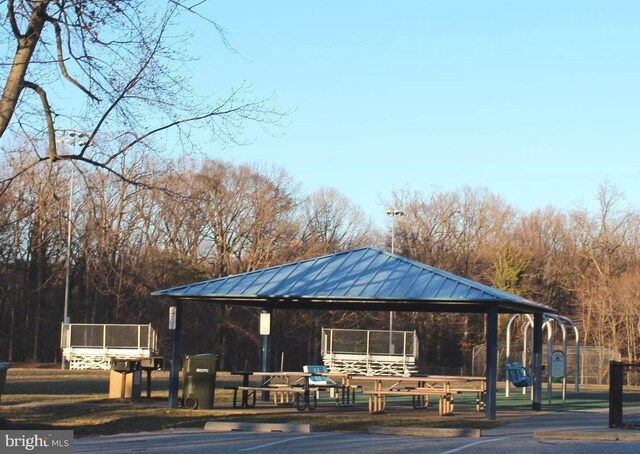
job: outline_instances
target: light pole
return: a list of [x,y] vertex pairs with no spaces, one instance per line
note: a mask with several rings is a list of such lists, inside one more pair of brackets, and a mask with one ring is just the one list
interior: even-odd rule
[[[63,321],[64,327],[63,332],[63,343],[68,335],[68,326],[70,323],[69,305],[70,299],[70,279],[72,224],[73,196],[75,166],[72,166],[71,176],[69,186],[69,200],[67,218],[67,239],[66,262],[65,292],[64,301],[64,310]],[[56,130],[58,137],[55,142],[59,144],[67,144],[72,145],[74,152],[76,145],[84,146],[87,142],[89,137],[88,133],[72,130]],[[65,358],[63,351],[61,362],[62,369],[65,369]]]
[[[385,211],[385,214],[391,216],[392,220],[391,245],[391,253],[395,253],[395,221],[396,217],[405,215],[404,211],[396,209],[389,209]],[[394,311],[390,311],[389,318],[389,353],[394,355],[394,346],[392,337],[393,327],[393,323]]]

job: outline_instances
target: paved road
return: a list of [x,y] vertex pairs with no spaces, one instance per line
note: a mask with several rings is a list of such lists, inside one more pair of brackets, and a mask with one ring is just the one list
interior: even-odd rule
[[80,453],[214,453],[271,453],[275,454],[308,453],[365,453],[369,454],[388,453],[432,453],[447,454],[457,452],[479,453],[514,452],[566,454],[581,453],[599,453],[606,452],[607,454],[638,453],[640,449],[640,444],[620,442],[589,442],[561,441],[545,442],[533,439],[530,435],[516,435],[496,437],[439,439],[374,435],[370,434],[334,433],[291,434],[283,433],[215,433],[193,432],[191,433],[161,434],[105,437],[75,441],[74,451]]
[[[520,452],[533,453],[573,454],[578,453],[611,454],[640,453],[640,441],[630,442],[616,441],[590,441],[599,434],[615,434],[624,432],[607,429],[607,415],[602,412],[572,412],[564,413],[538,414],[495,429],[484,431],[482,438],[427,438],[357,433],[261,433],[239,432],[216,433],[199,430],[112,436],[75,440],[74,451],[80,453],[257,453],[290,454],[299,452],[308,453],[363,453],[372,454],[395,453],[429,453],[450,454],[459,452],[470,453]],[[535,439],[534,432],[553,431],[559,434],[579,432],[580,436],[567,440]],[[631,431],[637,435],[640,440],[640,431]]]

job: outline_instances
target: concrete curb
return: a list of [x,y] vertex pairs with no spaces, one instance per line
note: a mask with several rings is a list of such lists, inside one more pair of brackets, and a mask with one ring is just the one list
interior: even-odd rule
[[605,431],[601,432],[562,431],[539,431],[533,433],[533,438],[541,440],[563,440],[586,441],[612,441],[635,442],[640,442],[640,432],[609,432]]
[[469,437],[478,438],[482,435],[480,429],[450,428],[431,428],[409,427],[393,427],[373,426],[368,429],[368,433],[390,435],[423,437],[442,438],[452,438]]
[[307,424],[295,424],[273,423],[260,423],[238,422],[224,422],[208,421],[204,427],[204,431],[209,432],[245,431],[258,432],[284,432],[307,433],[311,433],[311,425]]

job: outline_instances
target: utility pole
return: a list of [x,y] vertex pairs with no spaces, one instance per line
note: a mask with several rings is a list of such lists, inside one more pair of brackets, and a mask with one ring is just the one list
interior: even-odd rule
[[[67,345],[71,320],[69,308],[70,302],[70,280],[71,258],[72,224],[73,202],[74,182],[75,166],[72,166],[71,175],[69,185],[69,197],[67,217],[66,273],[65,284],[64,308],[62,338],[61,342],[63,349]],[[76,145],[82,146],[87,144],[89,137],[88,133],[72,130],[56,130],[58,137],[55,142],[59,144],[67,144],[72,146],[75,154]],[[61,368],[65,370],[65,359],[63,350],[61,360]]]
[[[391,216],[392,220],[391,241],[391,254],[395,253],[395,221],[396,217],[405,215],[404,211],[397,209],[389,209],[385,211],[385,214]],[[390,311],[389,316],[389,353],[390,355],[394,354],[394,347],[392,335],[393,331],[393,323],[394,311]]]

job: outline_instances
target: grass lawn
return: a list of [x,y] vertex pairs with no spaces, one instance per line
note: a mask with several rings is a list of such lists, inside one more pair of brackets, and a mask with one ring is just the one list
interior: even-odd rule
[[[290,406],[275,407],[271,402],[259,403],[257,408],[247,410],[233,409],[231,405],[231,391],[221,388],[236,383],[237,378],[223,372],[218,372],[215,405],[213,410],[172,409],[168,407],[168,372],[154,372],[152,376],[152,398],[126,399],[108,399],[109,371],[75,371],[52,369],[11,368],[8,372],[6,387],[0,403],[0,426],[4,429],[73,429],[76,437],[98,435],[195,427],[202,428],[207,421],[287,422],[311,424],[315,431],[365,431],[371,426],[388,426],[490,428],[530,414],[530,399],[515,390],[507,400],[502,390],[498,395],[498,421],[486,421],[483,413],[475,413],[475,395],[461,395],[456,397],[455,416],[438,416],[437,404],[425,410],[413,410],[407,398],[390,399],[388,410],[384,414],[369,415],[366,397],[357,394],[357,405],[350,407],[338,407],[327,397],[321,398],[316,411],[299,412]],[[567,411],[608,407],[608,391],[606,387],[582,387],[580,394],[572,393],[573,387],[569,388],[566,403],[562,403],[558,384],[550,406],[547,402],[546,384],[543,388],[543,411]],[[640,392],[625,394],[625,405],[640,405]]]

